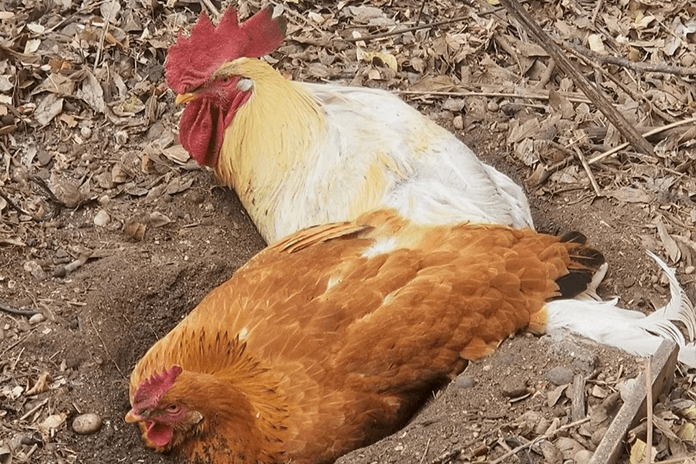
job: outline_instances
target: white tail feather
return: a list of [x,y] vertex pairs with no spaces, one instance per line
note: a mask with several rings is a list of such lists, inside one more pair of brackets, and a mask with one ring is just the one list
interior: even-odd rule
[[[566,329],[602,344],[617,347],[637,356],[645,357],[653,355],[664,338],[675,341],[680,346],[679,361],[688,366],[696,368],[696,346],[693,342],[696,331],[696,313],[693,305],[679,284],[673,271],[662,260],[652,253],[647,253],[658,263],[668,277],[670,287],[671,299],[666,305],[647,316],[640,312],[616,307],[618,300],[600,301],[586,299],[555,300],[547,303],[546,308],[548,315],[547,332],[552,333],[561,329]],[[688,333],[688,343],[681,331],[672,321],[680,321],[685,325]]]

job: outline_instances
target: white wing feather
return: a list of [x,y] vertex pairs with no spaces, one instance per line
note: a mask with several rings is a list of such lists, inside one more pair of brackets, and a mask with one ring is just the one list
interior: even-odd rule
[[301,166],[286,175],[275,202],[278,218],[273,237],[265,237],[271,242],[307,226],[352,219],[362,213],[380,207],[393,207],[406,217],[419,224],[441,224],[467,222],[503,224],[515,227],[534,227],[524,191],[508,177],[480,161],[464,143],[395,96],[386,91],[327,84],[298,84],[314,97],[325,116],[328,130],[325,140],[317,140],[312,153],[305,153]]
[[[658,263],[667,276],[670,284],[671,299],[666,305],[647,316],[641,312],[624,309],[617,306],[618,300],[604,301],[597,301],[590,299],[554,300],[546,304],[548,316],[547,332],[554,334],[562,328],[591,339],[601,344],[617,347],[637,356],[645,357],[653,355],[664,338],[675,341],[680,346],[679,361],[690,367],[696,367],[696,346],[693,342],[696,323],[696,315],[693,305],[679,284],[673,271],[662,260],[652,253],[647,253]],[[688,342],[679,329],[672,321],[680,321],[686,326],[688,334]]]

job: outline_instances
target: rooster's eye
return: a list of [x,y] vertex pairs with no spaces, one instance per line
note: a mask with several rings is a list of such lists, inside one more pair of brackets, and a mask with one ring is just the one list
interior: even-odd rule
[[228,77],[222,77],[221,80],[222,83],[225,84],[229,83],[230,82],[230,78]]
[[168,406],[167,409],[169,412],[177,412],[180,408],[179,406],[175,404],[172,404]]

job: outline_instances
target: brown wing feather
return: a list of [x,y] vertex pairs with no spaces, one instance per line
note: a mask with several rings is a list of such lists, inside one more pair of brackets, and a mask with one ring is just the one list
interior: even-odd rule
[[[282,431],[263,429],[267,437],[281,437],[283,443],[264,443],[263,448],[281,447],[287,457],[296,462],[322,462],[375,440],[401,426],[434,388],[459,373],[469,361],[487,355],[506,337],[531,324],[534,330],[543,330],[543,303],[560,293],[555,281],[584,265],[572,262],[571,254],[585,246],[575,241],[566,242],[528,230],[514,230],[498,226],[420,227],[404,223],[395,213],[382,211],[364,216],[354,223],[310,228],[260,253],[208,297],[171,333],[151,349],[134,373],[135,384],[161,365],[182,364],[182,368],[207,372],[227,369],[214,357],[221,356],[236,368],[225,371],[232,381],[251,390],[246,393],[260,417],[273,417],[272,408],[282,409]],[[202,350],[194,346],[207,344],[189,334],[196,332],[205,338],[225,332],[225,340],[243,343],[248,366],[228,357],[239,358],[237,348]],[[377,243],[392,239],[391,249],[377,255],[369,252]],[[269,396],[258,392],[264,383],[274,392]]]

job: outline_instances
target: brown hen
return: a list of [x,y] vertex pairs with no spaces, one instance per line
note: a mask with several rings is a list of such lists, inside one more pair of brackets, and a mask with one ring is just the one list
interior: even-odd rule
[[132,408],[125,420],[139,423],[146,443],[159,451],[178,450],[190,460],[220,464],[269,462],[330,463],[340,455],[373,442],[403,426],[432,393],[463,370],[468,361],[490,354],[501,341],[522,328],[543,333],[547,318],[544,303],[557,296],[571,296],[584,289],[603,260],[601,254],[584,246],[582,236],[557,237],[499,226],[470,225],[427,227],[411,224],[389,209],[362,215],[357,221],[315,227],[297,233],[258,254],[229,280],[207,296],[178,326],[152,347],[134,369],[130,387]]

